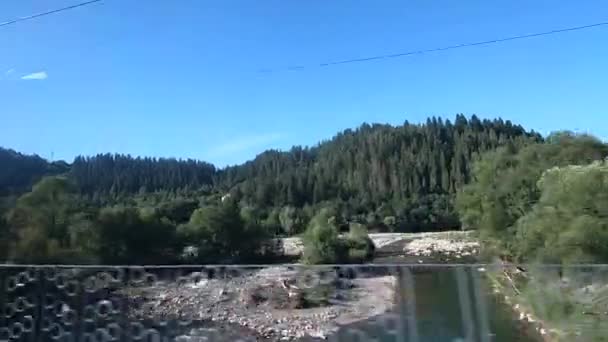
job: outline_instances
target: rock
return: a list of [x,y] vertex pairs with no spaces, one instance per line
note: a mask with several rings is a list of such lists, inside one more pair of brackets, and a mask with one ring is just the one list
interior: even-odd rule
[[405,246],[404,251],[411,255],[421,256],[429,256],[435,253],[450,255],[453,254],[461,254],[465,256],[477,254],[479,243],[478,242],[464,241],[459,241],[451,239],[445,239],[429,237],[423,237],[412,241]]
[[[298,273],[286,267],[270,267],[257,272],[249,272],[227,279],[223,278],[209,279],[205,285],[194,290],[188,286],[191,277],[186,277],[185,286],[179,286],[175,283],[158,284],[154,287],[140,288],[142,295],[137,298],[142,302],[134,306],[138,312],[148,314],[153,319],[164,319],[181,315],[212,321],[216,325],[234,324],[226,333],[239,334],[240,329],[255,332],[258,340],[267,338],[276,341],[283,339],[290,340],[307,336],[318,338],[326,335],[337,326],[336,319],[345,314],[351,319],[363,320],[387,310],[392,306],[394,281],[386,281],[388,277],[352,279],[347,281],[340,279],[340,284],[329,284],[329,288],[319,292],[305,288],[294,281]],[[311,304],[307,298],[311,293],[316,296],[329,290],[327,301],[315,299]],[[387,295],[377,296],[378,291],[392,291]],[[286,286],[280,285],[284,278]],[[356,291],[357,295],[351,295],[351,291]],[[305,310],[299,309],[314,306]]]

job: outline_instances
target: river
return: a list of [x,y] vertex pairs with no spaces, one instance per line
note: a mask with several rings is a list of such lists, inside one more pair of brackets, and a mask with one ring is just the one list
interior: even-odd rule
[[[425,342],[465,341],[522,342],[537,342],[541,340],[537,333],[515,318],[513,312],[494,295],[486,290],[474,291],[471,286],[474,281],[473,272],[477,271],[472,268],[466,269],[462,272],[469,286],[465,286],[470,290],[463,294],[459,289],[458,273],[454,268],[445,267],[413,271],[415,318],[414,322],[417,332],[418,341]],[[339,331],[337,341],[357,341],[354,337],[358,331],[364,332],[362,341],[397,342],[415,341],[408,329],[407,308],[401,315],[382,315],[366,322],[353,324],[345,327]],[[399,317],[399,323],[394,322],[393,317]],[[489,338],[484,340],[484,319],[485,321],[485,335]],[[470,338],[466,339],[468,328]],[[469,297],[461,300],[462,296]],[[400,323],[402,328],[396,327]],[[484,281],[482,276],[479,281]]]
[[[400,277],[400,292],[404,300],[398,302],[396,311],[380,315],[365,321],[353,323],[342,327],[329,340],[333,342],[416,342],[540,342],[542,337],[528,325],[518,320],[512,310],[488,289],[484,274],[474,266],[464,266],[460,268],[449,266],[432,266],[418,265],[411,268],[411,278]],[[410,307],[405,297],[413,298]],[[414,316],[408,316],[412,307]],[[314,341],[311,339],[302,339],[302,341]],[[408,321],[408,317],[415,318]],[[400,267],[394,269],[406,269]]]

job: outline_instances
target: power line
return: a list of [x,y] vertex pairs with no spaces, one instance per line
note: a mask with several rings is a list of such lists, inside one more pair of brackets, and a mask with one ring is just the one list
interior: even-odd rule
[[[530,38],[561,33],[586,29],[608,25],[608,22],[602,22],[588,25],[572,27],[524,35],[520,35],[471,43],[465,43],[454,45],[436,48],[412,51],[393,54],[381,55],[352,59],[322,63],[317,65],[303,66],[292,66],[285,68],[288,70],[298,70],[313,67],[325,67],[343,64],[363,62],[386,59],[402,57],[449,50],[467,47],[486,45],[510,41]],[[261,72],[271,72],[274,70],[261,70]]]
[[12,24],[14,24],[18,22],[25,21],[44,16],[60,12],[65,11],[79,7],[85,6],[91,4],[102,1],[103,0],[93,0],[85,2],[53,10],[46,12],[36,14],[1,23],[0,22],[0,27],[5,26]]

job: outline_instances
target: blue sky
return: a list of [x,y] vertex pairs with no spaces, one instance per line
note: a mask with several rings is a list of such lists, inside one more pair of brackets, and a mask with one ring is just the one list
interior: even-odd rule
[[[70,161],[76,155],[110,152],[203,159],[221,166],[246,161],[267,148],[287,148],[294,144],[309,145],[365,122],[400,124],[405,120],[417,123],[432,115],[453,118],[457,112],[491,118],[499,116],[543,133],[561,129],[588,131],[605,139],[608,135],[608,26],[550,36],[393,59],[320,68],[313,65],[325,62],[431,48],[608,21],[608,3],[604,0],[575,1],[483,0],[472,1],[424,0],[248,0],[189,0],[173,1],[107,0],[96,4],[0,28],[0,145],[21,151]],[[73,4],[79,0],[10,0],[0,2],[0,22]],[[314,66],[298,71],[285,70],[292,65]],[[260,73],[259,69],[274,69],[273,73]]]

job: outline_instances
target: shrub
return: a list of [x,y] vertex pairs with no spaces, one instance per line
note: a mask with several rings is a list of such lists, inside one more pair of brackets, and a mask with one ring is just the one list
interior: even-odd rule
[[321,264],[336,263],[340,261],[340,257],[343,252],[343,244],[339,236],[339,230],[333,222],[328,216],[326,211],[322,211],[311,219],[306,231],[302,237],[304,246],[303,257],[304,263],[311,264]]
[[375,251],[375,245],[368,235],[367,229],[364,225],[356,223],[350,224],[350,231],[345,240],[346,257],[344,258],[343,262],[360,263],[368,261],[373,258]]
[[350,263],[360,263],[368,261],[372,259],[374,255],[375,249],[373,242],[369,237],[365,226],[361,224],[355,223],[351,224],[349,234],[345,237],[340,237],[338,229],[331,219],[322,213],[313,218],[308,228],[303,237],[304,246],[303,261],[309,264]]

